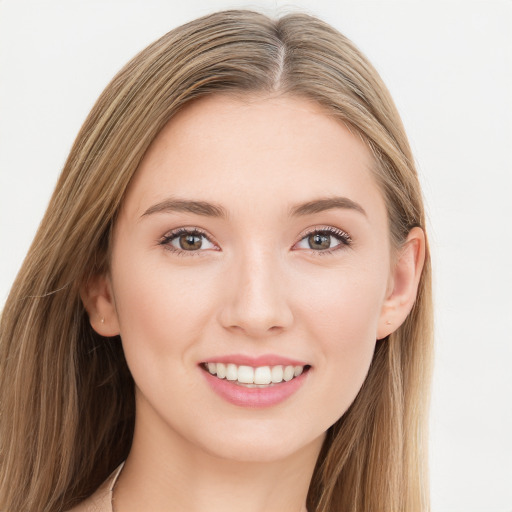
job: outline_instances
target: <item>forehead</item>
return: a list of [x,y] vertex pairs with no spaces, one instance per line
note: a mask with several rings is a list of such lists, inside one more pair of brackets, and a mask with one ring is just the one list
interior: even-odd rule
[[284,209],[289,203],[305,201],[314,196],[344,195],[355,201],[367,204],[371,214],[374,206],[381,210],[385,207],[371,170],[374,165],[371,155],[363,141],[342,123],[328,114],[323,107],[307,99],[288,96],[240,96],[212,95],[189,104],[168,123],[150,146],[134,178],[126,199],[126,207],[140,211],[148,207],[150,202],[165,199],[170,194],[224,203],[233,207],[268,207],[272,198]]

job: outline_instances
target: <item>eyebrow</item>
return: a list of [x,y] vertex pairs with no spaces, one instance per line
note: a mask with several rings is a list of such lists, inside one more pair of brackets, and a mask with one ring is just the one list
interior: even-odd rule
[[[225,208],[218,204],[204,201],[189,200],[173,198],[169,198],[154,205],[149,208],[143,213],[142,217],[156,213],[175,212],[185,212],[203,216],[227,219],[228,214]],[[361,205],[348,198],[336,196],[335,197],[321,198],[302,203],[291,208],[289,212],[289,216],[296,217],[309,215],[333,209],[346,209],[356,211],[366,216],[366,212]]]
[[204,201],[189,200],[169,198],[152,206],[145,211],[142,216],[150,215],[155,213],[168,212],[185,212],[203,216],[223,218],[227,218],[227,211],[220,205]]
[[321,212],[333,209],[347,209],[356,211],[366,216],[366,213],[362,206],[356,202],[346,197],[334,196],[336,197],[321,198],[306,202],[296,206],[291,209],[290,214],[292,216],[303,216]]

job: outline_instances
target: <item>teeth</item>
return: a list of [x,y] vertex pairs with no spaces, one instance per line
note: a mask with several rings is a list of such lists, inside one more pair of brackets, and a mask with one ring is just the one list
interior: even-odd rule
[[222,379],[226,377],[226,366],[222,363],[217,363],[216,366],[216,374],[218,378]]
[[230,381],[235,381],[238,379],[238,375],[237,366],[233,364],[228,364],[226,368],[226,379]]
[[257,367],[254,372],[254,384],[270,384],[272,380],[271,371],[269,366],[264,366],[266,367]]
[[241,383],[250,384],[254,383],[254,379],[255,373],[253,368],[249,366],[241,366],[239,367],[238,368],[238,378],[234,380],[237,380]]
[[274,366],[271,371],[271,377],[272,383],[278,383],[282,382],[283,378],[283,366],[279,365],[280,366]]
[[286,366],[284,369],[283,379],[286,381],[290,381],[294,376],[294,372],[295,370],[294,366]]
[[304,370],[304,366],[280,365],[271,367],[267,366],[258,367],[254,368],[250,366],[243,365],[239,366],[231,363],[227,364],[221,363],[207,362],[205,366],[209,373],[216,376],[221,379],[225,378],[230,381],[237,381],[237,383],[245,385],[249,387],[257,387],[257,385],[268,385],[280,383],[284,381],[287,382],[301,375]]

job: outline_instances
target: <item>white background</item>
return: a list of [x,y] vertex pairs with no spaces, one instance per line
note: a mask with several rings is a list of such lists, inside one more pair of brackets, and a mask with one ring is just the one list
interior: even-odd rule
[[436,324],[437,349],[431,427],[431,475],[433,512],[512,512],[512,1],[344,1],[324,0],[283,3],[277,1],[233,2],[224,1],[104,0],[0,0],[0,307],[35,233],[74,137],[101,90],[126,61],[146,45],[175,26],[216,9],[248,6],[272,14],[300,9],[322,17],[350,37],[371,59],[388,85],[405,122],[419,168],[428,207],[435,272]]

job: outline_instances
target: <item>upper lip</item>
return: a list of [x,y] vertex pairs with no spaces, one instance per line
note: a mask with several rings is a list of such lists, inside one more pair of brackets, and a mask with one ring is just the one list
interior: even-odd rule
[[266,354],[255,357],[242,354],[231,354],[229,355],[213,356],[201,362],[205,363],[210,362],[215,363],[234,364],[238,366],[242,365],[254,367],[283,365],[284,366],[305,366],[309,364],[300,360],[274,354]]

